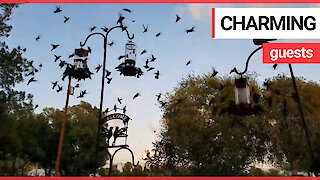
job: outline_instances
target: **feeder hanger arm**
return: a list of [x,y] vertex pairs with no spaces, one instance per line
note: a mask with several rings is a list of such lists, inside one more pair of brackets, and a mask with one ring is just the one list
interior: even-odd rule
[[259,47],[252,52],[247,59],[245,69],[243,72],[238,72],[238,71],[235,67],[230,73],[234,72],[239,75],[241,76],[247,72],[248,68],[249,62],[251,58],[255,53],[261,49],[262,49],[262,46]]

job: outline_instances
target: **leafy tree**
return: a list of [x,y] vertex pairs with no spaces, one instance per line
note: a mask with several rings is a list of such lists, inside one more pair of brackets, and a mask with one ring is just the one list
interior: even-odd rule
[[[208,75],[196,77],[191,76],[181,81],[173,93],[168,95],[166,100],[167,104],[164,106],[163,125],[163,130],[160,137],[161,140],[155,143],[156,149],[165,161],[162,161],[164,166],[169,166],[168,169],[172,169],[173,174],[179,174],[179,170],[188,169],[192,171],[181,171],[195,175],[239,175],[243,174],[250,164],[255,161],[263,161],[268,151],[269,136],[267,126],[267,122],[263,119],[261,114],[246,117],[234,115],[234,81],[228,78],[210,78]],[[253,82],[251,87],[258,87]]]

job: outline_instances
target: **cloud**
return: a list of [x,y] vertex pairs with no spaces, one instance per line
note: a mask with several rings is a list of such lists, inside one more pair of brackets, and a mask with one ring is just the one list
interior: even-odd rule
[[176,9],[176,12],[181,14],[182,13],[190,13],[193,20],[204,20],[210,17],[211,17],[211,9],[214,8],[224,8],[232,6],[229,4],[187,4],[186,6],[180,7]]

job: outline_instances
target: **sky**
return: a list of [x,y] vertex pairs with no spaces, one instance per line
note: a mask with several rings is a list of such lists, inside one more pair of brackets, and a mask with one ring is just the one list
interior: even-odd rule
[[[128,136],[128,143],[138,161],[145,156],[145,150],[152,149],[152,143],[156,140],[161,122],[162,113],[156,100],[157,93],[168,93],[172,92],[180,80],[189,74],[200,75],[211,72],[213,67],[219,72],[218,76],[229,76],[230,70],[236,67],[240,70],[244,69],[246,58],[256,48],[250,40],[219,40],[211,38],[211,7],[304,7],[320,7],[319,4],[172,4],[25,4],[14,10],[10,23],[13,27],[10,38],[4,39],[11,48],[20,45],[28,49],[23,57],[34,61],[35,65],[43,64],[43,68],[35,77],[38,81],[27,86],[25,82],[15,87],[19,90],[23,90],[34,95],[34,104],[39,104],[38,113],[45,107],[63,108],[65,104],[67,81],[63,82],[61,79],[63,71],[54,60],[54,54],[61,55],[63,59],[72,64],[73,60],[68,57],[90,33],[90,28],[94,26],[99,27],[93,32],[101,32],[100,28],[115,26],[120,12],[126,17],[124,21],[130,34],[134,33],[136,37],[132,40],[137,44],[138,54],[146,48],[147,54],[137,56],[137,66],[142,67],[152,54],[158,59],[150,65],[160,72],[160,78],[155,80],[153,72],[145,72],[143,76],[139,78],[122,76],[114,69],[120,62],[117,57],[124,54],[124,48],[128,39],[125,33],[120,30],[111,31],[108,38],[109,42],[114,41],[114,46],[108,47],[107,62],[107,69],[112,72],[111,77],[113,78],[110,84],[105,84],[104,103],[103,109],[111,108],[116,104],[121,108],[126,105],[128,110],[126,114],[133,119],[129,124]],[[95,106],[99,106],[101,83],[101,70],[98,74],[94,74],[92,80],[80,81],[80,89],[75,90],[75,96],[70,97],[70,106],[78,104],[83,100]],[[265,78],[270,78],[278,74],[290,75],[287,65],[279,65],[275,71],[271,65],[262,64],[262,51],[253,56],[249,65],[249,73],[257,72],[260,84]],[[88,60],[89,68],[93,71],[98,64],[102,64],[103,56],[103,41],[100,36],[90,38],[87,44],[92,50]],[[319,65],[315,64],[309,65],[293,65],[295,75],[304,77],[309,80],[319,82]],[[115,163],[124,163],[130,160],[130,153],[122,152],[115,159]],[[59,93],[51,89],[51,82],[57,81],[63,87],[63,91]],[[278,42],[320,42],[317,40],[278,40]],[[75,98],[80,94],[79,90],[87,90],[88,94],[82,99]],[[59,5],[63,11],[58,14],[54,14],[55,7]],[[185,30],[195,26],[195,32],[187,34]],[[61,44],[56,50],[51,51],[51,44]],[[149,25],[148,33],[143,33],[143,25]],[[123,7],[131,9],[132,13],[122,12]],[[132,100],[132,96],[139,92],[142,96]],[[117,103],[117,97],[123,98],[122,106]],[[176,13],[182,18],[179,22],[175,23]],[[71,19],[65,24],[63,16],[67,16]],[[38,41],[34,41],[38,34],[42,38]],[[185,63],[191,59],[191,63],[188,67]],[[159,38],[154,36],[161,31]],[[77,84],[74,79],[73,85]]]

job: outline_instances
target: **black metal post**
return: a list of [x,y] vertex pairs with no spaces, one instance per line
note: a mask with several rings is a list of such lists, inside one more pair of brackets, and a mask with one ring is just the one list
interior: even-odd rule
[[104,40],[104,45],[103,43],[104,48],[103,67],[102,77],[101,84],[100,104],[99,115],[98,123],[97,136],[96,145],[95,162],[95,166],[93,174],[93,176],[95,176],[98,168],[98,157],[100,145],[100,134],[101,130],[102,112],[103,104],[104,92],[105,74],[106,65],[107,55],[107,38],[110,32],[115,29],[117,28],[121,28],[123,32],[124,31],[125,31],[129,39],[133,39],[134,38],[134,34],[130,37],[129,33],[127,29],[123,29],[123,26],[114,26],[107,31],[105,35],[101,33],[93,33],[87,36],[87,37],[84,43],[81,43],[80,41],[80,46],[83,47],[86,43],[89,38],[94,35],[100,35],[102,36]]
[[299,95],[298,90],[296,83],[295,77],[292,69],[292,65],[288,63],[291,76],[293,83],[294,89],[297,96],[297,102],[299,106],[299,109],[301,118],[303,125],[303,129],[304,127],[305,134],[307,141],[307,142],[309,149],[312,162],[313,164],[314,160],[314,153],[312,145],[310,133],[306,122],[305,119],[303,110]]

